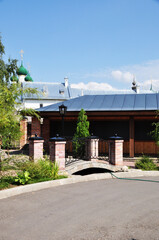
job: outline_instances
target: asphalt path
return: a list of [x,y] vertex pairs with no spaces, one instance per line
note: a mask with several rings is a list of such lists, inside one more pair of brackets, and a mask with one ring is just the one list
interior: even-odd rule
[[[88,240],[144,240],[159,239],[159,183],[122,180],[114,179],[102,180],[87,182],[72,184],[38,191],[0,200],[0,240]],[[159,177],[152,177],[147,179],[159,180]]]

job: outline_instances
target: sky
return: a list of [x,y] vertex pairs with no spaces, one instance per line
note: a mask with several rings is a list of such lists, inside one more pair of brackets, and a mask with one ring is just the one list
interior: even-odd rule
[[30,69],[30,74],[35,82],[63,82],[64,77],[68,76],[70,85],[85,89],[108,90],[123,89],[130,89],[134,75],[139,86],[144,89],[149,89],[152,81],[153,89],[159,91],[159,0],[0,0],[0,31],[3,43],[5,47],[5,62],[9,57],[19,59],[18,65],[20,66],[20,54],[21,48],[24,52],[23,62],[25,67]]

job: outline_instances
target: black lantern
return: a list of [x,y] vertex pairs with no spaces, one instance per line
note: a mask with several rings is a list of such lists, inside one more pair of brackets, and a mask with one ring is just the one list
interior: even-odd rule
[[64,116],[66,114],[67,108],[64,104],[63,104],[59,106],[59,112],[61,116]]
[[59,106],[59,112],[62,117],[62,136],[64,136],[64,117],[67,111],[67,107],[63,104]]

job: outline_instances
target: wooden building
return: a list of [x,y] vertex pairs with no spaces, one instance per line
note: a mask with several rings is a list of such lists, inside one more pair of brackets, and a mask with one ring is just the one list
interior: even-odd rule
[[[143,154],[156,155],[159,150],[152,138],[150,132],[153,130],[152,123],[158,121],[157,112],[159,109],[159,93],[135,94],[120,94],[98,95],[86,95],[62,102],[68,108],[64,119],[64,135],[71,138],[75,132],[78,114],[82,108],[86,111],[90,125],[90,133],[92,133],[100,138],[99,150],[101,154],[108,153],[108,146],[105,140],[116,133],[124,139],[124,154],[131,156]],[[49,138],[61,133],[61,125],[62,120],[59,111],[60,102],[49,106],[38,109],[43,120],[42,128],[40,130],[40,125],[36,119],[33,119],[31,132],[35,135],[35,132],[44,137],[46,149],[48,145]]]

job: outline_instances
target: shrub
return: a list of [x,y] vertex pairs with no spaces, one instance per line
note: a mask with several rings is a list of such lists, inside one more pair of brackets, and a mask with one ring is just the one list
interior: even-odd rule
[[29,172],[27,171],[21,173],[19,173],[21,172],[17,173],[17,177],[15,178],[15,182],[16,182],[23,185],[27,183],[28,183],[31,178],[29,176]]
[[85,138],[89,136],[90,136],[89,129],[89,121],[87,121],[87,116],[85,111],[83,110],[85,109],[81,109],[81,110],[78,116],[77,125],[76,131],[73,138],[73,153],[74,157],[78,157],[80,158],[84,157],[85,151]]
[[10,187],[13,183],[14,185],[15,179],[15,177],[9,176],[2,176],[0,179],[0,190]]
[[42,160],[38,160],[40,161],[33,163],[35,162],[28,162],[24,163],[21,167],[21,169],[24,173],[25,171],[29,172],[29,177],[30,175],[31,179],[43,179],[48,178],[53,179],[57,178],[59,170],[59,169],[56,163],[52,163],[52,162],[46,159]]
[[52,176],[55,180],[56,179],[58,178],[59,168],[58,164],[56,162],[52,164]]
[[158,170],[158,168],[155,163],[154,163],[152,159],[151,159],[147,156],[143,155],[137,162],[136,160],[135,166],[136,168],[144,170]]

